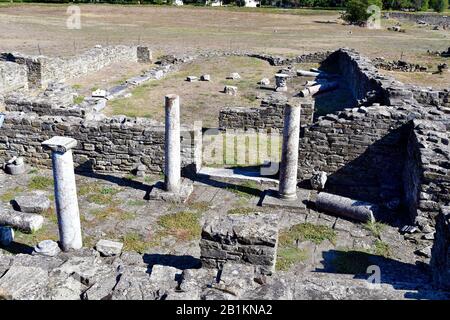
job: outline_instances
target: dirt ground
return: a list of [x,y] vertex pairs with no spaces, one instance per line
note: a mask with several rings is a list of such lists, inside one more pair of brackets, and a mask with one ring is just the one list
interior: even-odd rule
[[[409,62],[424,64],[435,70],[438,63],[448,62],[447,59],[428,55],[427,50],[442,51],[449,47],[450,31],[434,30],[430,27],[417,26],[409,22],[401,22],[405,33],[387,31],[387,27],[393,25],[397,21],[381,20],[382,29],[376,30],[345,25],[340,21],[338,11],[312,10],[291,10],[235,8],[213,8],[186,6],[181,8],[156,6],[81,5],[81,30],[71,30],[66,27],[67,13],[67,5],[0,4],[0,51],[17,51],[32,54],[42,54],[52,56],[65,56],[77,54],[97,44],[136,44],[140,43],[149,45],[155,53],[190,53],[212,49],[227,50],[244,50],[290,56],[311,52],[347,47],[353,48],[370,57],[382,57],[392,60],[404,59]],[[83,83],[74,79],[73,83],[82,87],[86,93],[104,83],[117,83],[126,76],[140,73],[139,66],[120,65],[112,69],[114,73],[104,70],[93,76],[89,82]],[[450,82],[450,71],[443,75],[392,73],[403,82],[439,88],[446,88]],[[160,97],[153,97],[149,97],[161,101]]]
[[70,30],[66,28],[67,5],[14,5],[2,4],[0,8],[0,27],[2,31],[0,46],[1,51],[20,51],[34,54],[38,54],[38,44],[42,54],[49,55],[73,55],[76,51],[89,48],[97,44],[135,44],[139,42],[151,45],[154,50],[159,49],[166,51],[194,51],[206,49],[247,49],[256,51],[292,55],[323,50],[331,50],[341,47],[350,47],[370,56],[381,56],[392,59],[398,59],[403,51],[404,59],[428,59],[425,55],[427,50],[444,50],[449,44],[450,31],[438,31],[403,23],[406,33],[393,32],[384,29],[394,22],[382,20],[382,30],[374,30],[344,25],[338,19],[340,14],[336,11],[300,10],[245,10],[221,8],[208,8],[185,6],[181,8],[152,6],[86,5],[81,5],[81,30]]

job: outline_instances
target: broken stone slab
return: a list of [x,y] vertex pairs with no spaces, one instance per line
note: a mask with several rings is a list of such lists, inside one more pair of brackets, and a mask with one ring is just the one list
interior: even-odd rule
[[218,271],[217,280],[211,284],[211,287],[233,295],[237,297],[241,297],[244,293],[244,292],[253,290],[257,288],[258,284],[254,281],[255,277],[256,271],[254,266],[236,263],[225,263],[222,268],[222,269]]
[[94,91],[93,91],[91,95],[94,98],[102,98],[106,99],[107,95],[107,94],[106,90],[98,89]]
[[112,241],[104,239],[100,239],[95,246],[95,249],[102,255],[107,257],[110,256],[120,255],[122,251],[123,247],[123,243],[119,242]]
[[44,240],[40,242],[35,246],[32,254],[35,255],[41,255],[53,257],[59,254],[61,251],[56,241],[50,240]]
[[224,87],[224,93],[228,95],[235,96],[236,96],[238,92],[238,88],[235,86],[230,86],[228,85]]
[[17,300],[42,300],[46,298],[46,292],[48,280],[48,272],[41,268],[33,266],[24,266],[12,265],[6,273],[0,280],[0,299]]
[[14,229],[8,226],[0,226],[0,245],[6,247],[10,245],[14,240]]
[[352,199],[328,193],[322,192],[318,194],[316,201],[316,206],[318,210],[325,212],[329,212],[338,216],[342,216],[356,220],[364,222],[375,221],[374,214],[378,208],[376,205],[366,202]]
[[159,286],[154,282],[150,280],[150,276],[147,272],[147,267],[127,267],[121,275],[119,281],[112,292],[111,299],[114,300],[160,300],[167,296],[167,292],[160,290]]
[[165,185],[163,181],[158,181],[152,188],[149,195],[149,200],[161,200],[169,202],[178,203],[185,203],[193,191],[194,188],[191,180],[183,178],[180,185],[179,192],[173,192],[165,190]]
[[186,81],[190,82],[194,82],[198,80],[198,77],[194,76],[187,76]]
[[326,187],[325,186],[327,179],[327,173],[323,171],[319,171],[319,172],[314,173],[311,178],[310,181],[312,189],[317,190],[322,190]]
[[25,213],[4,208],[0,207],[0,225],[9,226],[20,230],[28,233],[32,233],[40,229],[44,221],[44,219],[41,215],[29,213]]
[[227,78],[227,79],[236,80],[241,79],[241,77],[239,73],[235,72],[231,73]]
[[260,80],[258,84],[261,85],[265,86],[270,85],[270,80],[268,78],[264,78]]
[[202,75],[200,79],[203,81],[209,81],[211,80],[211,76],[209,74],[206,74]]
[[50,201],[44,192],[37,191],[31,194],[29,194],[16,196],[14,199],[14,203],[18,210],[22,212],[29,213],[35,213],[40,214],[44,212],[49,209],[50,205]]
[[174,290],[178,287],[181,282],[182,278],[182,270],[178,269],[174,267],[162,265],[153,265],[151,271],[150,276],[150,280],[155,283],[157,283],[159,288],[165,291]]

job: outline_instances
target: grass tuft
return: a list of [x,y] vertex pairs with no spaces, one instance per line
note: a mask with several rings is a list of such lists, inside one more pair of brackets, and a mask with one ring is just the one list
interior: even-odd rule
[[281,271],[286,271],[290,269],[294,265],[299,262],[306,260],[308,256],[306,250],[302,250],[294,247],[282,247],[284,248],[279,248],[277,253],[276,270]]
[[237,208],[233,208],[229,210],[228,210],[227,214],[232,214],[230,215],[237,214],[248,214],[256,212],[255,208],[243,207],[239,207]]
[[328,240],[332,243],[334,243],[336,238],[336,234],[334,230],[327,226],[320,225],[316,225],[309,223],[303,223],[292,226],[289,230],[280,233],[279,238],[279,243],[283,246],[293,245],[297,240],[301,241],[305,241],[309,240],[316,244],[321,244],[324,240]]
[[196,212],[180,212],[172,214],[165,215],[159,218],[158,225],[164,229],[163,233],[174,236],[181,241],[189,241],[200,237],[201,231],[201,227],[199,223],[200,214]]
[[46,190],[53,186],[53,178],[51,178],[44,176],[36,176],[32,177],[28,185],[29,188],[33,190]]

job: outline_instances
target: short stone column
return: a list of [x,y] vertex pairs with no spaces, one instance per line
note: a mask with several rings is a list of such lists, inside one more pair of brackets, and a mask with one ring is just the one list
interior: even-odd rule
[[181,180],[181,170],[180,147],[180,109],[179,96],[173,94],[165,95],[165,182],[165,189],[170,192],[179,193]]
[[279,74],[275,74],[276,90],[276,91],[283,92],[287,91],[287,80],[289,76],[285,74],[277,73]]
[[77,144],[76,140],[72,138],[59,136],[56,136],[43,142],[42,146],[47,149],[50,149],[52,153],[52,160],[54,183],[54,187],[56,207],[60,240],[60,245],[65,252],[72,249],[80,249],[82,245],[81,227],[76,188],[72,150]]
[[296,194],[297,176],[299,145],[300,121],[300,115],[301,111],[300,104],[295,104],[287,103],[284,108],[284,120],[283,137],[281,161],[280,165],[279,184],[279,197],[288,200],[294,200],[297,198]]

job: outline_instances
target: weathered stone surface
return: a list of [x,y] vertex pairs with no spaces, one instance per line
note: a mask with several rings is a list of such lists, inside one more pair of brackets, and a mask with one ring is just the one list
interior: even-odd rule
[[241,75],[240,77],[239,73],[235,72],[231,73],[227,78],[228,79],[236,80],[241,79]]
[[311,187],[316,190],[322,190],[326,187],[325,186],[327,179],[327,173],[323,171],[320,171],[312,175],[311,180],[310,178]]
[[123,244],[124,243],[104,239],[100,239],[95,246],[95,249],[100,252],[103,256],[111,256],[118,255],[122,252]]
[[30,194],[25,194],[14,197],[14,201],[16,206],[19,211],[29,213],[35,213],[40,214],[46,211],[50,206],[50,201],[44,192],[37,191]]
[[323,192],[321,192],[317,197],[316,203],[316,207],[321,211],[328,212],[338,215],[364,222],[371,221],[375,220],[374,216],[374,212],[376,212],[377,208],[374,204],[369,203],[344,197]]
[[182,178],[179,190],[179,192],[174,192],[165,190],[165,184],[161,181],[157,183],[153,186],[149,195],[149,200],[161,200],[169,202],[178,203],[182,203],[186,202],[193,191],[193,185],[192,181],[186,178]]
[[46,270],[33,266],[22,266],[12,265],[6,273],[0,280],[0,295],[3,299],[26,300],[38,300],[45,299],[47,294],[48,274]]
[[238,92],[238,88],[235,86],[226,85],[224,88],[224,93],[228,95],[236,96]]
[[57,255],[61,251],[58,245],[58,243],[52,240],[44,240],[40,242],[34,247],[33,254],[39,255],[50,256],[52,257]]
[[150,280],[150,276],[147,272],[147,268],[137,267],[132,268],[127,268],[122,274],[112,294],[111,299],[114,300],[159,300],[164,298],[167,294],[167,292],[160,290],[158,286],[154,282]]
[[39,230],[42,226],[44,220],[42,216],[40,215],[28,213],[18,212],[0,205],[0,225],[8,226],[30,233]]
[[216,267],[220,264],[226,262],[236,262],[246,264],[252,264],[260,267],[261,271],[270,273],[274,271],[278,233],[278,223],[276,215],[268,214],[252,214],[236,216],[216,217],[206,222],[202,230],[202,239],[200,243],[201,253],[201,259],[204,266],[209,267]]

